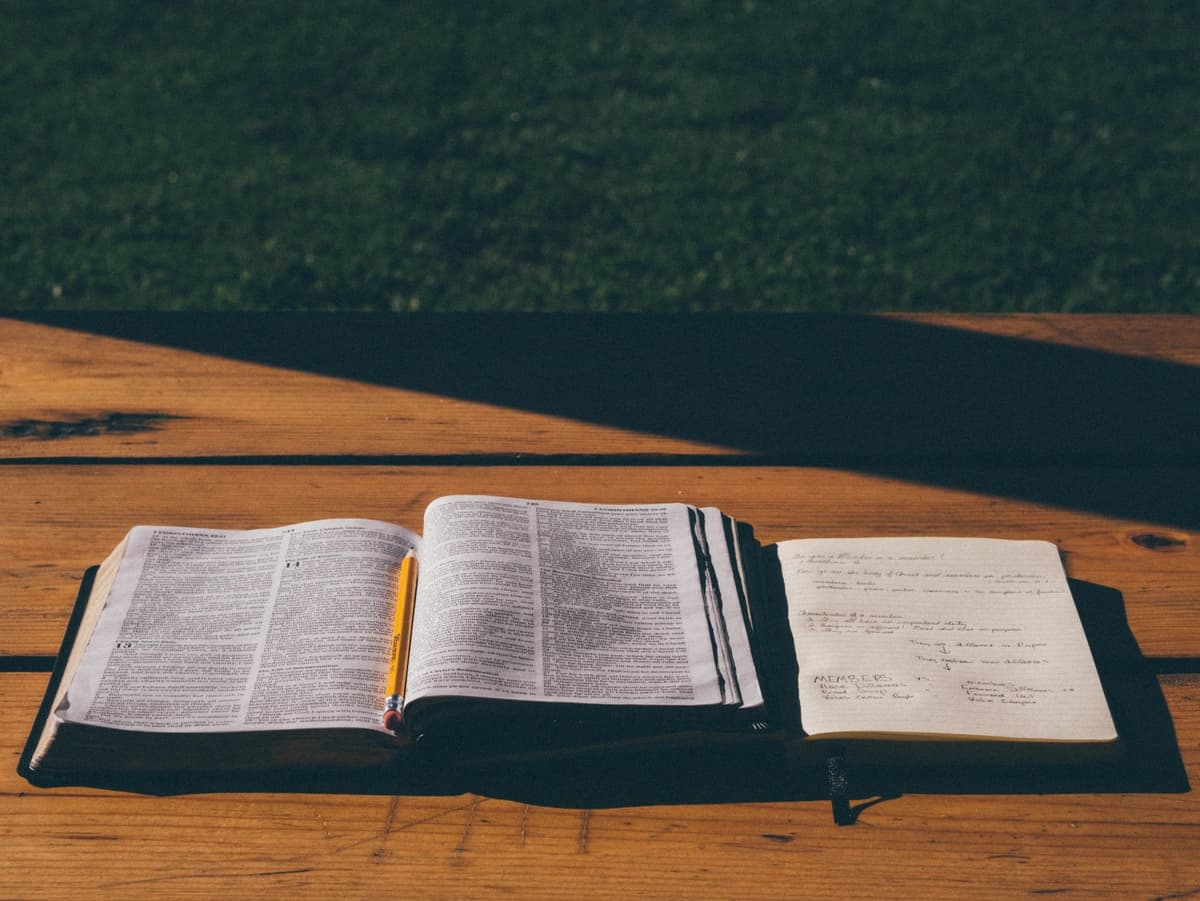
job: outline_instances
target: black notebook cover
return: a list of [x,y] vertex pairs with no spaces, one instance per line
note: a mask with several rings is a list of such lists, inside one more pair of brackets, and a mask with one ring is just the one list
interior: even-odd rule
[[63,676],[67,659],[75,641],[99,566],[93,566],[86,571],[82,579],[74,607],[55,662],[50,680],[17,767],[18,774],[33,784],[44,787],[60,783],[45,778],[30,766],[34,752],[47,720],[51,714],[55,695]]

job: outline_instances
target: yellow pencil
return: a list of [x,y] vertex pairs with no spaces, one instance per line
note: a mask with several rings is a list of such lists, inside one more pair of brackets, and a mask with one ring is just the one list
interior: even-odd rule
[[406,680],[417,578],[417,558],[411,549],[402,560],[398,583],[394,631],[388,679],[388,695],[382,724],[389,730],[398,731],[402,723],[404,695],[406,688]]

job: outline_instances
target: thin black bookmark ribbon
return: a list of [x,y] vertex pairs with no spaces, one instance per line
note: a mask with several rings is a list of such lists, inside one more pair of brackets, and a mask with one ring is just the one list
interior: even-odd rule
[[846,763],[844,751],[839,748],[830,752],[826,760],[826,772],[834,822],[839,826],[848,826],[853,824],[854,819],[851,813],[849,801],[849,782],[846,770]]

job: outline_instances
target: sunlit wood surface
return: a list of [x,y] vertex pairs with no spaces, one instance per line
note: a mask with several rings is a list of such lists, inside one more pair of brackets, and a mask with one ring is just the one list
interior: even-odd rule
[[[378,897],[382,891],[421,897],[1025,897],[1030,895],[1159,898],[1200,895],[1200,808],[1194,791],[907,791],[862,807],[853,828],[833,827],[827,801],[774,798],[753,801],[549,806],[472,792],[446,795],[213,793],[160,797],[90,788],[35,789],[14,772],[82,575],[137,522],[251,528],[328,516],[371,516],[419,528],[425,504],[444,493],[480,493],[615,502],[682,500],[720,508],[753,524],[761,541],[810,536],[927,534],[1043,538],[1061,546],[1071,578],[1119,597],[1144,672],[1159,686],[1188,784],[1200,780],[1200,455],[1196,457],[1200,375],[1200,321],[1187,317],[913,317],[863,322],[873,356],[857,363],[872,374],[812,372],[774,387],[781,405],[802,387],[826,434],[808,436],[790,420],[779,441],[768,427],[749,434],[677,416],[656,433],[634,406],[670,407],[649,385],[589,366],[586,328],[546,377],[577,377],[579,392],[620,391],[632,407],[627,417],[610,397],[574,405],[567,384],[542,393],[530,377],[533,410],[484,377],[444,379],[446,386],[468,386],[470,398],[435,393],[439,379],[412,378],[383,364],[356,368],[352,341],[307,370],[284,351],[222,353],[219,334],[188,348],[135,339],[99,316],[49,323],[0,319],[0,722],[5,761],[0,780],[0,898],[127,897]],[[903,391],[887,385],[887,371],[908,372],[926,390],[943,376],[907,353],[935,349],[941,340],[980,387],[1003,384],[974,351],[1051,370],[1055,359],[1122,382],[1087,391],[1065,372],[1060,389],[1089,407],[1077,421],[1046,383],[1021,454],[1019,391],[1003,398],[1013,409],[994,409],[980,396],[980,423],[1011,425],[990,455],[984,430],[946,423],[946,445],[926,440],[923,426],[970,408],[970,396],[944,372],[952,401],[914,398],[877,440],[849,418],[879,402],[854,393],[881,389],[902,404]],[[849,367],[856,320],[821,322]],[[669,343],[661,351],[670,367],[703,367],[706,362]],[[730,391],[763,390],[751,359]],[[277,321],[266,316],[240,328],[267,330]],[[1126,422],[1104,414],[1107,395]],[[905,428],[907,411],[923,428]]]

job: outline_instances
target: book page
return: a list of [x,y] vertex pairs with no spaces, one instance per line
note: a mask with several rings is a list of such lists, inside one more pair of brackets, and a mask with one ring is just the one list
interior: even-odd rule
[[723,627],[731,665],[730,679],[742,706],[750,708],[763,706],[764,700],[753,655],[737,577],[724,530],[723,515],[715,508],[704,508],[701,512],[711,567],[716,589],[717,617]]
[[406,701],[438,695],[586,703],[687,705],[720,703],[721,696],[686,505],[613,506],[473,496],[439,498],[427,509]]
[[273,529],[236,531],[141,526],[131,531],[105,607],[57,715],[64,721],[145,731],[241,731],[348,726],[380,728],[399,564],[405,553],[420,542],[415,534],[391,524],[366,520],[326,520]]
[[799,668],[800,723],[806,734],[903,733],[1030,740],[1103,741],[1116,736],[1091,655],[1054,545],[1045,542],[978,539],[897,538],[795,540],[777,545]]

